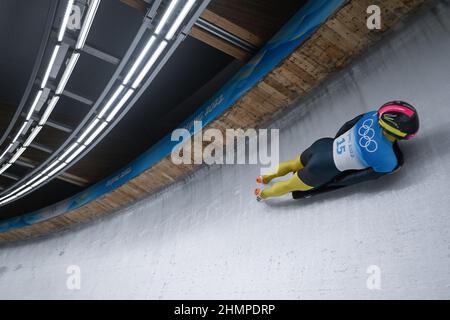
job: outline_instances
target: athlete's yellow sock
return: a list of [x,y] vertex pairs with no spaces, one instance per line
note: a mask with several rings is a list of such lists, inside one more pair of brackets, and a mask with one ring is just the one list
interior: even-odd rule
[[296,172],[304,168],[303,164],[301,162],[300,156],[299,156],[295,159],[290,161],[286,161],[279,164],[276,171],[272,174],[263,176],[263,181],[265,184],[270,183],[273,179],[284,176],[289,173],[294,172]]
[[305,183],[299,178],[297,174],[296,174],[287,181],[278,182],[269,188],[265,189],[261,192],[261,197],[264,199],[282,196],[290,192],[297,191],[308,191],[314,188]]

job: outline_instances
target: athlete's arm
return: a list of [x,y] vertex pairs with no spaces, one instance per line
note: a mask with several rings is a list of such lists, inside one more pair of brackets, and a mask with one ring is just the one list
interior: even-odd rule
[[362,114],[347,122],[342,126],[336,135],[335,139],[336,138],[342,135],[352,128],[364,115],[365,114]]
[[397,168],[393,171],[398,171],[404,164],[404,157],[403,153],[400,148],[398,142],[399,141],[395,141],[393,145],[393,148],[397,158],[397,163],[398,161]]
[[338,181],[334,183],[331,184],[334,186],[349,186],[367,181],[374,180],[375,180],[387,174],[388,173],[383,173],[377,172],[372,168],[366,168],[368,169],[360,170],[356,171],[343,177],[343,178]]

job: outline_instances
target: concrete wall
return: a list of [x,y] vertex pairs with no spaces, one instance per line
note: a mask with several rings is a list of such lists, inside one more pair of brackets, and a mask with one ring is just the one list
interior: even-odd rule
[[[0,248],[0,298],[146,298],[159,299],[230,298],[273,299],[324,298],[450,298],[450,58],[450,9],[443,4],[415,19],[330,82],[272,126],[281,128],[281,158],[291,158],[318,138],[333,135],[342,123],[357,114],[374,109],[388,100],[404,99],[418,106],[422,117],[422,131],[417,139],[402,144],[407,163],[400,173],[378,181],[304,201],[295,202],[287,198],[261,204],[252,197],[255,176],[260,172],[256,166],[225,166],[202,170],[190,179],[95,223],[52,237]],[[81,267],[81,290],[68,290],[66,269],[70,264]],[[367,267],[377,265],[381,271],[381,290],[369,290],[366,285]]]

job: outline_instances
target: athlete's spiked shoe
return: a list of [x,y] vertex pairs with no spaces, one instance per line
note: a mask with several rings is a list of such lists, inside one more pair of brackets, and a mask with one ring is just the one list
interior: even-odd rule
[[262,190],[260,188],[256,188],[258,189],[255,189],[255,195],[258,202],[260,202],[264,200],[261,196]]

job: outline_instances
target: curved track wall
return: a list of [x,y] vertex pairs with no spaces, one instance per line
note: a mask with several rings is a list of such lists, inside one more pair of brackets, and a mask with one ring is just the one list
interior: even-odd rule
[[[256,166],[224,166],[201,170],[189,179],[88,226],[43,239],[5,246],[0,249],[0,298],[321,298],[450,298],[450,196],[450,122],[448,102],[450,98],[450,62],[447,54],[450,50],[450,8],[442,5],[416,19],[404,30],[400,30],[298,105],[272,126],[281,129],[281,158],[291,158],[318,138],[333,135],[342,123],[356,114],[370,110],[391,99],[404,99],[418,106],[422,116],[422,132],[415,141],[401,144],[407,160],[404,169],[397,174],[379,181],[296,203],[286,198],[263,204],[256,203],[252,195],[254,177],[260,172]],[[79,266],[81,271],[81,290],[67,290],[67,268],[71,265]],[[381,273],[381,290],[368,290],[366,284],[368,266],[379,266]]]

